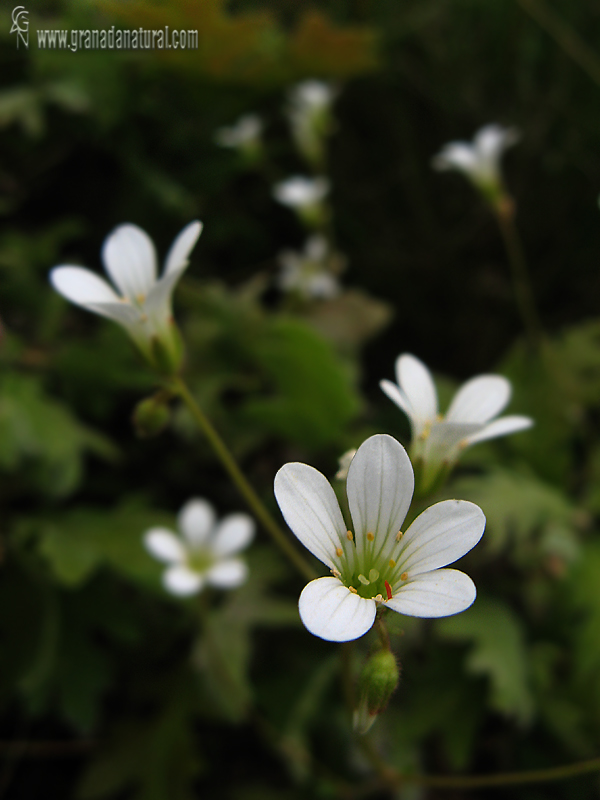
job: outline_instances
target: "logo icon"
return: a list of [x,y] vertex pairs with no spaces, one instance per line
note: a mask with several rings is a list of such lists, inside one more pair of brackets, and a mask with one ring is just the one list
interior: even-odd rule
[[12,12],[12,26],[9,33],[17,33],[17,48],[19,48],[19,41],[22,41],[27,49],[29,45],[29,25],[28,12],[24,6],[16,6]]

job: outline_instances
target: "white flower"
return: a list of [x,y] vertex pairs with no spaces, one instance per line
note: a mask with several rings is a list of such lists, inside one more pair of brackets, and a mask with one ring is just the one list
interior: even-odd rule
[[260,149],[260,141],[263,128],[263,123],[260,117],[254,113],[241,116],[233,125],[219,128],[215,133],[214,139],[217,144],[221,146],[236,149],[249,154],[254,154]]
[[282,251],[278,256],[282,269],[278,281],[280,288],[286,291],[293,291],[305,298],[332,298],[338,295],[340,291],[339,283],[331,269],[339,270],[340,258],[330,251],[329,244],[326,238],[316,233],[308,239],[302,253],[290,250]]
[[248,572],[246,564],[239,558],[232,557],[249,544],[254,534],[254,522],[248,515],[241,513],[228,515],[217,526],[213,507],[204,499],[192,499],[183,506],[178,516],[178,525],[180,536],[165,528],[152,528],[144,534],[144,546],[155,558],[168,565],[163,575],[163,584],[169,592],[182,596],[198,593],[206,584],[217,588],[230,589],[239,586],[246,580]]
[[502,180],[500,170],[500,159],[504,151],[518,141],[519,137],[518,131],[513,128],[505,128],[496,124],[490,124],[480,129],[475,135],[472,144],[465,142],[452,142],[444,146],[440,153],[435,156],[432,163],[435,168],[441,170],[458,170],[468,177],[489,199],[494,199],[502,189]]
[[329,181],[323,177],[312,178],[303,176],[293,176],[286,180],[274,185],[273,194],[276,200],[282,204],[294,209],[300,209],[312,206],[323,201],[329,191]]
[[485,517],[479,507],[467,501],[447,500],[427,509],[401,534],[401,527],[410,506],[414,485],[413,469],[405,449],[391,436],[379,434],[368,438],[358,450],[348,470],[347,493],[354,533],[348,531],[332,486],[319,471],[303,463],[288,463],[280,469],[275,478],[275,494],[286,522],[305,547],[330,568],[332,575],[311,581],[302,591],[299,601],[300,616],[308,630],[321,638],[332,641],[348,641],[364,635],[372,627],[378,605],[383,605],[403,614],[420,617],[439,617],[457,613],[471,605],[477,594],[472,580],[460,571],[442,568],[464,555],[480,540],[485,526]]
[[478,442],[502,436],[529,428],[534,422],[529,417],[514,415],[496,418],[509,401],[511,393],[511,384],[505,377],[497,375],[481,375],[467,381],[455,395],[445,416],[439,415],[437,393],[430,371],[420,360],[409,354],[402,354],[396,361],[397,384],[382,379],[380,386],[390,399],[406,413],[411,424],[412,436],[411,451],[414,459],[419,458],[431,466],[429,478],[434,480],[433,470],[442,463],[451,464],[455,461],[462,449]]
[[329,180],[322,176],[314,178],[302,176],[294,176],[273,186],[273,196],[279,202],[295,211],[302,222],[309,227],[320,227],[327,218],[328,212],[324,202],[330,188]]
[[189,256],[202,230],[202,223],[195,221],[186,226],[174,241],[166,258],[163,276],[157,280],[157,259],[153,242],[144,230],[133,224],[121,224],[105,240],[101,251],[106,272],[120,293],[116,293],[109,283],[90,270],[78,266],[64,265],[55,267],[50,274],[50,280],[54,288],[68,300],[93,312],[113,320],[124,327],[146,358],[156,366],[163,366],[160,362],[166,360],[169,367],[175,367],[182,354],[177,331],[172,318],[171,297],[174,287],[188,266]]
[[332,126],[331,107],[337,93],[331,84],[316,80],[307,80],[293,87],[290,91],[287,112],[290,123],[292,135],[300,151],[311,163],[318,165],[322,163],[324,155],[324,141]]

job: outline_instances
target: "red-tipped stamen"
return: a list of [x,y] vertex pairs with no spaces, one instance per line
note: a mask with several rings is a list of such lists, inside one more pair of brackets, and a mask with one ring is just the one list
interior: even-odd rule
[[388,600],[392,599],[392,590],[390,585],[387,580],[384,580],[385,590],[386,588],[387,598]]

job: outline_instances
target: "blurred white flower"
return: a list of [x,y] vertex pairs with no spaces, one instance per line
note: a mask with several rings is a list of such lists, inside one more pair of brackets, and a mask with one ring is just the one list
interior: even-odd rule
[[50,274],[50,280],[54,288],[68,300],[92,312],[113,320],[122,326],[152,365],[161,369],[175,370],[181,361],[182,348],[178,332],[172,317],[171,298],[175,286],[188,266],[190,254],[202,230],[202,223],[195,221],[186,226],[174,241],[167,255],[162,277],[157,279],[157,259],[154,244],[145,231],[133,224],[121,224],[105,239],[102,250],[102,259],[107,273],[120,293],[116,293],[109,283],[90,270],[78,266],[64,265],[55,267]]
[[191,499],[182,508],[177,518],[180,536],[165,528],[153,528],[145,532],[143,539],[146,549],[158,560],[168,565],[163,575],[163,584],[168,591],[176,595],[184,596],[197,593],[206,585],[224,589],[232,589],[242,584],[247,578],[248,570],[244,561],[233,556],[248,546],[254,535],[254,522],[248,515],[241,513],[228,515],[217,525],[213,507],[204,499]]
[[439,415],[437,393],[430,371],[419,359],[409,354],[401,354],[396,361],[397,384],[382,379],[380,386],[390,399],[403,410],[409,419],[412,431],[411,454],[414,460],[421,458],[428,473],[427,485],[435,478],[434,474],[440,465],[452,465],[464,448],[473,444],[526,429],[533,425],[533,420],[525,416],[514,415],[496,418],[509,401],[511,393],[511,384],[505,377],[497,375],[481,375],[467,381],[455,395],[445,416]]
[[287,113],[290,124],[292,135],[300,152],[306,157],[308,161],[316,166],[320,166],[323,162],[325,139],[332,129],[333,123],[331,112],[332,104],[337,94],[337,90],[330,84],[320,80],[308,80],[294,86],[290,91],[288,97]]
[[260,154],[262,147],[261,137],[263,129],[263,123],[260,117],[254,113],[241,116],[233,125],[219,128],[215,133],[214,140],[220,146],[239,150],[242,154],[254,158]]
[[295,292],[305,299],[314,298],[328,299],[337,296],[341,290],[334,271],[339,271],[341,264],[341,260],[339,256],[331,251],[327,240],[323,235],[315,234],[308,239],[303,252],[288,250],[283,251],[279,254],[278,259],[281,266],[281,272],[278,278],[278,286],[286,292]]
[[346,489],[354,533],[347,530],[335,493],[326,478],[314,468],[300,463],[288,463],[280,469],[275,478],[275,495],[287,524],[307,549],[330,568],[332,575],[311,581],[300,594],[299,607],[301,619],[310,632],[328,641],[348,641],[364,635],[372,626],[378,606],[383,605],[405,615],[420,617],[441,617],[464,611],[475,600],[476,592],[472,579],[460,571],[442,568],[460,558],[478,542],[484,532],[485,518],[479,507],[467,501],[447,500],[428,508],[402,534],[401,527],[410,506],[414,485],[413,469],[406,451],[396,440],[384,433],[368,438],[359,448],[349,468]]
[[273,186],[273,196],[279,202],[295,211],[301,220],[310,227],[320,225],[325,221],[327,213],[324,202],[330,188],[330,184],[327,178],[321,176],[314,178],[303,176],[293,176]]
[[480,129],[475,135],[472,143],[462,142],[452,142],[444,146],[440,152],[433,158],[432,165],[439,170],[456,170],[463,173],[491,202],[496,202],[502,191],[502,178],[500,168],[500,160],[504,151],[518,141],[520,133],[514,128],[505,128],[496,124],[490,124]]
[[338,460],[339,468],[334,477],[338,480],[346,480],[348,475],[348,471],[351,463],[357,451],[356,449],[350,449],[343,454]]

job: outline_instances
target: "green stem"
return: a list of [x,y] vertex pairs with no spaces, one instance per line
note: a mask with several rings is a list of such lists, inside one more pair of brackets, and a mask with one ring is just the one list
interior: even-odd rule
[[596,758],[551,768],[502,773],[494,773],[485,775],[465,776],[442,775],[438,776],[420,775],[404,775],[395,771],[391,774],[390,768],[383,764],[379,755],[375,753],[377,761],[371,760],[383,781],[388,785],[396,786],[409,784],[432,788],[447,789],[463,789],[467,790],[485,787],[497,787],[509,785],[515,786],[524,784],[548,782],[568,779],[582,775],[600,771],[600,758]]
[[521,240],[514,221],[514,209],[510,198],[505,197],[503,202],[496,205],[494,209],[497,221],[502,235],[510,266],[516,303],[531,347],[535,351],[539,350],[542,340],[542,327],[535,303],[530,281],[527,263]]
[[276,544],[305,578],[311,580],[317,577],[309,563],[298,553],[249,483],[229,450],[193,397],[184,381],[178,376],[172,376],[168,385],[171,390],[182,399],[198,425],[206,437],[226,471],[252,511]]

